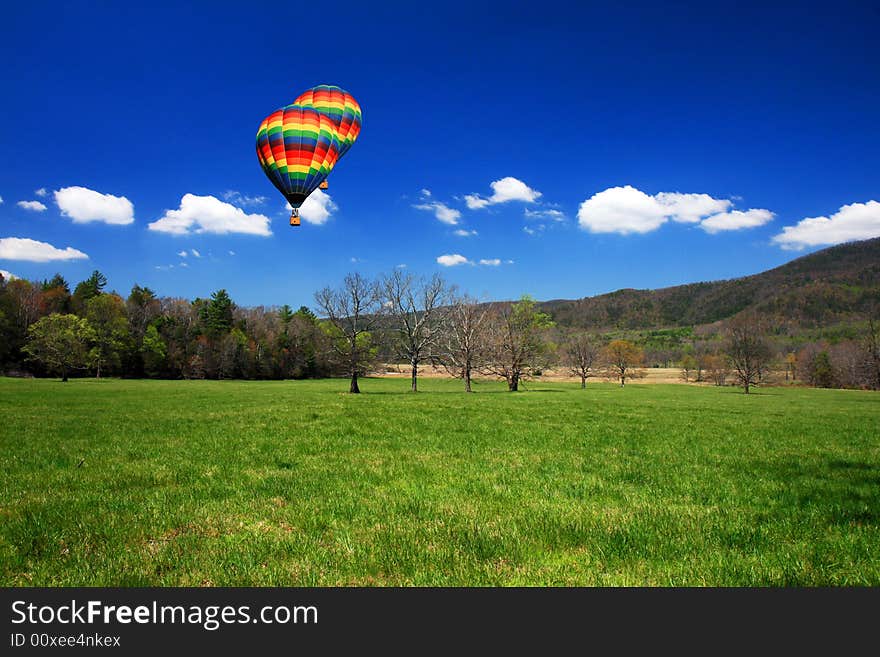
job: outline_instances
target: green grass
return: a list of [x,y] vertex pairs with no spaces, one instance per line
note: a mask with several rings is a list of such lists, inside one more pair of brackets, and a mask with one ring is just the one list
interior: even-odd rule
[[478,382],[474,395],[464,395],[458,381],[423,380],[421,394],[408,393],[406,379],[366,379],[360,396],[348,395],[346,381],[229,382],[0,379],[0,583],[5,586],[352,585],[880,585],[880,395],[870,392],[775,388],[745,396],[733,388],[592,384],[583,392],[577,385],[530,383],[527,391],[509,395],[501,384]]

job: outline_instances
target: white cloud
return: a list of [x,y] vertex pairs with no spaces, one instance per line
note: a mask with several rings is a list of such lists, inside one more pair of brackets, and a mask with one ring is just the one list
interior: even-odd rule
[[158,270],[163,271],[167,271],[174,268],[174,264],[170,264],[168,265],[159,265],[155,266],[155,269]]
[[86,223],[94,221],[115,225],[127,225],[134,222],[134,211],[133,204],[125,197],[120,197],[102,193],[80,186],[61,188],[53,193],[55,200],[61,210],[62,215],[70,217],[75,223]]
[[490,266],[500,266],[502,263],[501,259],[496,258],[492,259],[483,259],[479,260],[479,265]]
[[450,267],[465,264],[472,264],[467,258],[459,254],[445,254],[436,258],[436,262],[443,266]]
[[488,198],[484,198],[476,194],[468,194],[464,196],[468,209],[480,209],[491,205],[513,201],[520,201],[528,203],[535,202],[542,194],[538,191],[531,188],[524,182],[516,178],[508,176],[489,184],[494,194]]
[[692,194],[662,192],[653,197],[668,210],[668,216],[674,221],[682,223],[698,223],[704,217],[726,212],[732,207],[732,201],[724,199],[716,199],[706,194]]
[[37,196],[42,197],[47,197],[48,193],[47,189],[43,187],[38,189],[34,192]]
[[227,190],[221,194],[221,195],[225,201],[244,207],[249,207],[262,205],[267,201],[267,197],[263,196],[258,196],[250,197],[242,194],[238,191],[234,190]]
[[0,269],[0,274],[6,282],[13,280],[18,279],[19,277],[6,270]]
[[179,263],[179,267],[184,268],[188,268],[188,263],[184,262],[180,262],[182,263]]
[[407,264],[406,263],[397,264],[395,268],[400,269],[405,269],[407,268]]
[[269,218],[261,214],[247,214],[242,210],[211,196],[198,196],[188,193],[182,197],[178,210],[169,210],[158,220],[147,225],[150,230],[178,235],[197,233],[214,233],[219,234],[238,233],[265,236],[271,235]]
[[199,251],[193,248],[193,249],[190,250],[190,253],[196,258],[201,258],[201,255]]
[[319,189],[316,189],[308,196],[302,205],[299,210],[300,217],[305,221],[314,225],[321,225],[325,223],[336,210],[338,210],[338,206],[334,203],[331,196]]
[[453,234],[460,237],[466,237],[475,236],[479,233],[475,230],[458,229],[454,231],[453,230]]
[[795,225],[784,227],[781,233],[773,237],[772,241],[787,250],[801,250],[806,247],[837,244],[852,241],[867,239],[880,236],[880,202],[872,200],[865,203],[854,203],[840,207],[838,211],[829,217],[823,216],[803,219]]
[[525,208],[524,213],[525,217],[529,219],[549,219],[557,222],[561,222],[565,221],[565,215],[561,211],[554,209],[532,210]]
[[229,249],[228,253],[230,256],[234,256],[237,254],[234,251],[230,250]]
[[177,255],[183,258],[185,258],[188,256],[188,252],[185,250],[183,250],[179,252],[178,251]]
[[416,209],[433,212],[436,218],[440,221],[447,224],[452,225],[457,225],[462,214],[459,210],[449,207],[441,202],[432,202],[426,203],[414,204],[412,207]]
[[38,212],[43,212],[47,210],[47,206],[42,203],[38,201],[20,201],[16,204],[20,207],[27,210]]
[[655,198],[628,185],[623,187],[614,187],[595,194],[590,198],[581,203],[578,213],[579,227],[594,233],[618,233],[622,234],[645,233],[655,230],[667,220],[666,210]]
[[700,227],[707,232],[713,234],[722,231],[737,230],[756,227],[766,224],[773,219],[774,213],[764,209],[751,209],[746,211],[734,210],[713,215],[707,218],[700,223]]
[[0,196],[0,204],[4,204],[2,203],[4,202],[2,196]]
[[631,186],[607,188],[581,203],[578,214],[580,228],[595,233],[642,234],[654,231],[669,220],[681,223],[699,224],[706,232],[713,233],[726,230],[736,230],[763,225],[773,219],[773,213],[765,209],[732,210],[733,201],[726,199],[717,199],[705,194],[688,194],[676,192],[663,192],[651,196]]
[[421,197],[427,199],[432,197],[432,192],[428,189],[424,188],[420,190]]
[[0,259],[17,260],[36,262],[62,261],[89,258],[86,254],[69,246],[64,249],[59,249],[50,244],[26,238],[11,238],[0,238]]

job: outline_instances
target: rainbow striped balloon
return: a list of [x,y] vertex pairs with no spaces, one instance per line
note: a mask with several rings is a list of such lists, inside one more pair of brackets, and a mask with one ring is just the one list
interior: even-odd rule
[[336,86],[321,85],[305,91],[291,104],[272,113],[262,121],[257,132],[256,149],[262,169],[274,186],[282,193],[293,208],[299,208],[305,200],[326,178],[337,162],[350,148],[360,133],[362,118],[360,106],[348,92]]

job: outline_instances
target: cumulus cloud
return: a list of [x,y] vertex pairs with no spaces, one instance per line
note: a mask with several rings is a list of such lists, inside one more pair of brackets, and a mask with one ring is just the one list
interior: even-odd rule
[[47,206],[42,203],[38,201],[18,201],[17,206],[30,211],[43,212],[47,210]]
[[466,237],[475,236],[479,233],[476,230],[456,229],[453,234],[460,237]]
[[134,213],[133,204],[125,197],[120,197],[109,194],[104,194],[81,186],[73,186],[60,189],[54,192],[54,198],[61,211],[62,215],[70,217],[75,223],[86,223],[95,221],[115,225],[126,225],[134,222]]
[[262,205],[267,201],[267,197],[263,196],[257,196],[251,197],[243,194],[235,190],[227,190],[221,194],[223,200],[236,205],[244,207],[250,207]]
[[38,189],[34,192],[37,196],[42,197],[46,197],[48,196],[48,192],[46,188],[43,187]]
[[457,225],[462,214],[459,210],[449,207],[443,203],[434,201],[436,202],[414,204],[412,207],[420,210],[433,212],[435,217],[440,221],[447,224],[452,225]]
[[628,185],[623,187],[614,187],[595,194],[580,204],[578,215],[579,227],[594,233],[618,233],[622,234],[645,233],[655,230],[667,220],[666,209],[656,199]]
[[465,264],[472,264],[467,258],[459,254],[445,254],[436,258],[436,262],[441,265],[446,267],[450,267]]
[[712,233],[727,230],[735,230],[759,226],[773,219],[773,213],[764,209],[732,210],[733,201],[726,199],[716,199],[706,194],[688,194],[676,192],[662,192],[655,195],[649,195],[631,186],[627,185],[605,189],[581,203],[578,213],[579,226],[583,229],[595,233],[642,234],[655,230],[668,221],[697,224],[707,232]]
[[700,227],[707,232],[712,234],[723,231],[736,230],[755,227],[766,224],[774,218],[774,214],[768,210],[760,209],[752,209],[745,211],[734,210],[713,215],[707,218],[700,223]]
[[6,282],[17,279],[19,277],[6,270],[0,269],[0,274]]
[[497,258],[491,259],[483,259],[479,260],[479,265],[490,266],[500,266],[502,263],[501,259]]
[[477,194],[466,194],[464,199],[469,209],[481,209],[488,206],[513,201],[520,201],[528,203],[533,203],[542,195],[539,191],[532,189],[524,182],[516,178],[509,176],[490,183],[493,193],[490,197],[484,198]]
[[315,225],[322,225],[327,221],[338,208],[338,207],[333,201],[331,196],[319,189],[315,189],[307,198],[300,208],[299,213],[302,220]]
[[682,223],[699,223],[703,217],[724,213],[732,207],[732,201],[725,199],[716,199],[706,194],[661,192],[654,197],[660,205],[668,209],[669,217],[674,221]]
[[852,241],[867,239],[880,236],[880,202],[872,200],[865,203],[854,203],[840,207],[838,211],[829,217],[823,216],[803,219],[795,225],[784,227],[781,233],[773,237],[772,241],[787,250],[801,250],[807,247],[831,245]]
[[178,235],[197,233],[208,233],[223,234],[236,233],[268,236],[272,234],[270,228],[270,219],[263,214],[247,214],[242,210],[213,196],[198,196],[188,193],[183,196],[178,210],[169,210],[159,219],[147,225],[150,230]]
[[86,254],[69,246],[63,249],[59,249],[48,243],[42,242],[27,238],[11,238],[0,238],[0,259],[17,260],[36,262],[63,261],[89,258]]
[[565,215],[560,210],[552,209],[532,210],[528,208],[524,208],[524,216],[528,219],[542,220],[547,219],[557,222],[561,222],[565,221]]

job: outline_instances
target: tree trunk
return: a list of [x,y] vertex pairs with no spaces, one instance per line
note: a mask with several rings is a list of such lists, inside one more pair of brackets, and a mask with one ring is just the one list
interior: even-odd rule
[[417,383],[418,363],[414,359],[411,363],[412,368],[411,377],[411,392],[417,392]]
[[581,374],[581,388],[584,389],[585,389],[586,385],[586,376],[583,374]]
[[508,382],[509,387],[509,391],[512,392],[518,391],[519,373],[513,373],[509,379]]
[[68,382],[68,377],[67,368],[62,368],[62,382]]
[[750,384],[748,380],[747,379],[744,383],[744,392],[745,394],[749,394],[749,390]]
[[470,365],[466,365],[463,369],[464,369],[464,376],[463,376],[465,383],[465,392],[469,393],[472,392],[471,385],[471,369]]
[[621,373],[620,378],[620,383],[621,387],[624,387],[625,385],[625,377],[626,379],[625,373]]
[[360,393],[358,382],[358,373],[354,372],[351,377],[350,389],[350,393],[356,394]]
[[101,378],[101,369],[100,364],[98,364],[96,370],[96,378],[99,379]]

